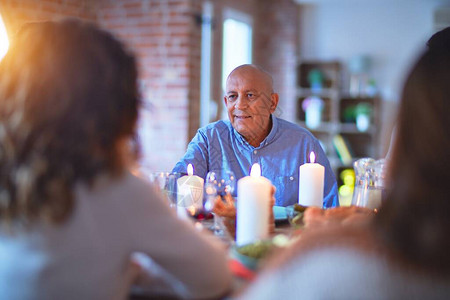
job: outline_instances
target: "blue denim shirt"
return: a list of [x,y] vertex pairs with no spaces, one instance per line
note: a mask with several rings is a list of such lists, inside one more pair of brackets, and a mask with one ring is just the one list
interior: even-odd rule
[[276,117],[272,115],[272,128],[269,134],[259,147],[253,147],[234,129],[229,121],[217,121],[199,129],[190,143],[184,156],[175,166],[172,171],[186,173],[187,165],[192,162],[195,174],[205,179],[209,170],[220,169],[228,169],[234,172],[237,179],[248,176],[253,163],[259,163],[261,167],[261,175],[269,179],[276,188],[276,205],[286,206],[298,203],[299,175],[299,166],[309,161],[309,155],[311,151],[315,151],[317,162],[325,167],[324,190],[324,207],[330,207],[339,206],[336,180],[327,158],[317,139],[307,130],[297,125]]

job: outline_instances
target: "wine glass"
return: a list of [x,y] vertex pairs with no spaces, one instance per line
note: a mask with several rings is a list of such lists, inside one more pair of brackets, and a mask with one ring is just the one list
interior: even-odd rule
[[176,208],[177,204],[177,180],[181,177],[181,173],[175,172],[153,172],[149,174],[149,179],[154,185],[157,189],[168,202],[170,207]]
[[220,217],[216,216],[212,211],[214,206],[215,199],[219,196],[222,198],[228,194],[230,195],[234,195],[235,188],[236,184],[236,178],[233,172],[225,169],[219,170],[213,170],[209,171],[206,177],[205,182],[204,188],[205,190],[204,195],[205,199],[204,204],[204,210],[208,212],[212,213],[214,221],[213,225],[210,229],[217,235],[223,235],[223,226],[220,221],[221,221]]

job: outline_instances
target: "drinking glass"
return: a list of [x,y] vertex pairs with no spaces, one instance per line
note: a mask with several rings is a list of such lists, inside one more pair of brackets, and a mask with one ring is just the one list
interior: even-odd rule
[[223,225],[219,216],[217,216],[212,212],[214,205],[215,200],[217,196],[224,197],[228,194],[233,196],[236,188],[236,179],[234,174],[232,171],[223,169],[225,170],[213,170],[208,173],[205,180],[204,190],[204,207],[205,211],[212,213],[214,222],[213,226],[210,229],[217,235],[223,235]]
[[181,173],[175,172],[154,172],[149,174],[150,183],[151,181],[157,189],[163,196],[172,208],[176,209],[177,203],[177,180],[181,177]]
[[385,188],[386,168],[386,163],[385,159],[375,160],[371,158],[362,158],[354,162],[355,176],[355,186],[352,201],[352,205],[371,208],[372,209],[377,209],[381,204]]

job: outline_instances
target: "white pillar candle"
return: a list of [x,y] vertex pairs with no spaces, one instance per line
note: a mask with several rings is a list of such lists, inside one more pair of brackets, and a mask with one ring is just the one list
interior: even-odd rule
[[269,214],[272,183],[266,178],[261,176],[261,170],[259,164],[254,164],[251,169],[250,175],[243,178],[238,181],[237,219],[236,245],[242,245],[254,242],[261,239],[265,239],[269,237]]
[[203,205],[203,191],[204,179],[200,177],[193,174],[193,168],[192,164],[188,164],[187,171],[188,175],[180,177],[177,181],[177,207],[187,209],[189,213],[193,215],[196,211],[201,209]]
[[310,163],[303,164],[299,168],[299,204],[305,206],[314,206],[322,208],[323,206],[324,179],[324,168],[321,164],[315,163],[315,156],[314,152],[310,152]]

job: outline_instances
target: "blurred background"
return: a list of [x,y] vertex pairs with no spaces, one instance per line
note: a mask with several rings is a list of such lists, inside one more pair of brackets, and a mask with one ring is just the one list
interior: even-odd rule
[[[23,23],[34,21],[54,20],[65,17],[79,18],[97,23],[117,36],[134,52],[138,59],[140,74],[139,87],[144,103],[139,122],[139,136],[142,146],[141,164],[145,170],[157,171],[170,170],[185,151],[187,144],[199,127],[216,120],[226,117],[222,100],[224,78],[236,66],[243,63],[258,64],[274,75],[275,89],[280,95],[280,103],[276,115],[309,128],[320,139],[338,178],[357,158],[369,156],[375,158],[384,157],[387,151],[402,83],[409,66],[433,33],[450,25],[450,0],[442,0],[191,0],[0,0],[0,39],[2,30],[10,40]],[[4,50],[7,44],[4,37],[0,42]]]

